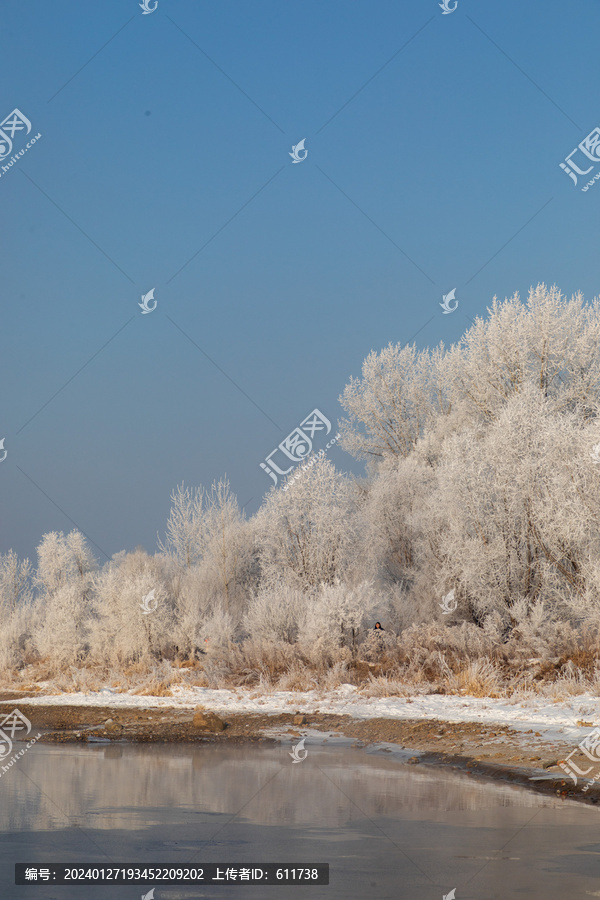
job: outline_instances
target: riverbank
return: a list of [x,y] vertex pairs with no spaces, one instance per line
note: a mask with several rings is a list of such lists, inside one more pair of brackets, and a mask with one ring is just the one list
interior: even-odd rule
[[[600,801],[600,786],[580,777],[576,785],[558,766],[590,733],[600,719],[599,699],[576,697],[572,702],[550,704],[548,709],[532,703],[509,704],[488,698],[448,697],[429,695],[362,700],[350,690],[334,691],[319,698],[292,693],[261,697],[250,691],[212,691],[197,689],[193,696],[171,697],[136,696],[107,690],[88,695],[35,695],[18,692],[0,693],[0,717],[16,708],[31,721],[33,728],[44,731],[41,743],[143,742],[264,743],[276,741],[296,742],[301,738],[325,743],[342,737],[353,739],[352,747],[382,751],[400,747],[411,764],[455,767],[471,774],[518,783],[535,790],[594,804]],[[593,766],[590,779],[600,772],[600,764],[593,765],[579,749],[571,758],[583,772]],[[591,719],[576,718],[583,708]]]

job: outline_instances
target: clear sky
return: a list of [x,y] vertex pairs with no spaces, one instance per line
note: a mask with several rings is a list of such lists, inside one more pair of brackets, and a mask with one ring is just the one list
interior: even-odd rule
[[[454,342],[493,299],[526,292],[540,280],[590,299],[598,293],[600,182],[583,193],[558,165],[600,122],[596,72],[600,2],[458,0],[456,11],[444,15],[436,0],[282,2],[278,0],[159,0],[154,12],[144,15],[137,0],[4,1],[0,13],[3,61],[0,120],[17,108],[32,122],[32,133],[15,132],[11,157],[39,132],[42,136],[0,176],[2,219],[2,326],[0,332],[0,434],[7,456],[0,464],[0,550],[31,556],[43,532],[79,527],[94,543],[98,559],[141,545],[151,553],[168,515],[170,491],[179,483],[209,485],[225,473],[246,512],[254,513],[272,482],[258,464],[316,407],[335,423],[343,413],[337,398],[370,350],[415,338],[418,347]],[[340,448],[329,456],[342,471],[361,470]],[[459,307],[445,316],[438,303],[454,288]],[[144,316],[137,303],[152,288],[158,307]],[[288,153],[304,138],[308,156],[295,165]]]

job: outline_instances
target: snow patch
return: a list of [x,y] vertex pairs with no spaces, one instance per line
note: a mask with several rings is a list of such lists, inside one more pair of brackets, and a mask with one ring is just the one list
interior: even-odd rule
[[[309,713],[346,715],[358,719],[386,718],[395,719],[438,719],[449,723],[470,722],[491,725],[504,725],[521,732],[540,732],[540,738],[546,741],[561,740],[575,745],[600,724],[600,699],[590,694],[582,694],[561,702],[549,702],[542,698],[500,699],[431,694],[416,695],[411,698],[400,697],[364,698],[354,685],[345,684],[329,692],[312,691],[300,692],[276,691],[261,696],[255,690],[195,688],[172,686],[173,697],[140,696],[127,693],[115,693],[110,687],[94,692],[25,697],[19,702],[34,705],[108,706],[115,708],[159,709],[164,708],[192,708],[199,705],[219,713],[246,713],[277,714],[290,712],[290,707]],[[593,722],[590,726],[577,725],[583,719]]]

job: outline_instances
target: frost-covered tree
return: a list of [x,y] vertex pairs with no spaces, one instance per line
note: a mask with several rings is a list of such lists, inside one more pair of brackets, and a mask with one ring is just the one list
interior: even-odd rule
[[233,613],[238,610],[251,585],[253,558],[253,542],[250,530],[239,507],[236,496],[232,493],[227,479],[221,479],[218,483],[214,483],[206,499],[204,515],[205,547],[203,567],[212,575],[223,601],[226,612]]
[[96,562],[82,534],[78,530],[67,534],[52,532],[46,535],[37,549],[38,557],[36,580],[42,591],[39,601],[44,624],[36,636],[36,645],[41,655],[59,665],[65,665],[82,659],[89,650],[88,637],[90,624],[94,615],[93,596],[93,574],[96,568]]
[[20,561],[16,553],[10,550],[7,554],[0,556],[0,668],[7,670],[19,665],[24,659],[27,651],[31,651],[31,638],[37,624],[37,619],[32,606],[31,566],[29,560]]
[[567,300],[557,288],[539,284],[522,304],[517,294],[501,303],[495,298],[486,318],[478,317],[459,342],[446,352],[442,343],[436,349],[417,352],[413,346],[390,345],[379,353],[372,351],[364,362],[361,379],[352,378],[339,399],[350,417],[342,423],[343,446],[357,457],[378,460],[407,456],[427,433],[440,428],[440,420],[449,417],[453,431],[477,420],[491,421],[507,401],[529,383],[549,400],[556,411],[579,408],[582,415],[593,416],[600,389],[600,301],[585,304],[581,293]]
[[32,598],[31,580],[32,576],[31,565],[28,559],[20,561],[16,553],[11,549],[6,555],[0,555],[0,610],[10,613],[14,612],[19,605],[27,604]]
[[77,578],[83,579],[96,569],[96,561],[81,532],[76,530],[71,532],[66,537],[63,533],[51,532],[46,534],[37,549],[38,563],[36,574],[36,579],[46,595],[52,595],[59,589]]
[[305,589],[311,589],[322,583],[331,584],[348,569],[352,558],[351,551],[355,541],[356,518],[352,487],[348,479],[336,471],[332,463],[321,457],[314,465],[299,473],[286,491],[271,488],[257,517],[257,535],[262,575],[266,584],[284,578],[292,585]]
[[385,582],[398,583],[408,583],[425,563],[424,546],[426,542],[427,524],[423,515],[423,498],[437,487],[435,472],[419,455],[413,453],[408,457],[395,460],[386,460],[369,486],[365,489],[362,510],[364,523],[362,551],[369,569],[373,576],[381,576]]
[[307,602],[306,594],[298,588],[293,587],[283,579],[261,587],[250,599],[244,621],[244,627],[252,641],[267,643],[281,642],[293,645],[297,641],[299,630],[306,616]]
[[402,458],[409,454],[427,427],[437,415],[448,412],[449,408],[445,396],[445,387],[439,376],[443,352],[443,345],[432,352],[428,350],[417,352],[413,346],[390,345],[379,353],[372,351],[363,363],[361,379],[351,378],[339,400],[350,417],[341,423],[342,446],[357,457],[377,461],[389,458]]
[[[341,398],[348,417],[343,425],[344,447],[367,462],[367,478],[351,480],[320,454],[295,471],[282,489],[272,488],[256,516],[246,521],[225,477],[208,490],[180,485],[174,492],[165,534],[154,557],[141,550],[118,554],[100,570],[80,532],[46,534],[39,547],[36,574],[12,552],[0,558],[0,668],[13,669],[37,658],[56,671],[74,665],[152,668],[157,661],[194,656],[211,683],[230,671],[249,679],[283,673],[293,679],[305,667],[348,666],[355,655],[368,653],[364,640],[376,618],[386,622],[385,666],[392,651],[409,652],[411,666],[450,672],[442,651],[458,655],[498,653],[551,655],[576,646],[580,635],[600,635],[600,302],[585,304],[579,294],[568,300],[556,289],[538,285],[523,304],[517,296],[493,304],[453,347],[425,350],[391,345],[365,359],[361,378],[351,380]],[[447,617],[440,608],[441,597],[452,592],[458,606]],[[373,658],[382,659],[382,644],[377,636]],[[149,613],[142,608],[143,599],[151,595]],[[405,632],[397,646],[393,631]]]
[[586,305],[580,293],[567,300],[554,285],[551,289],[540,283],[535,289],[531,289],[526,303],[521,303],[518,294],[500,304],[495,298],[486,318],[479,317],[457,345],[453,346],[445,357],[440,372],[447,386],[451,402],[462,407],[471,424],[477,418],[489,421],[497,416],[506,402],[527,385],[535,387],[557,412],[579,408],[582,415],[593,416],[600,390],[600,303],[597,299]]
[[91,653],[94,662],[122,666],[143,660],[147,662],[163,658],[171,658],[175,653],[177,634],[177,620],[174,602],[169,590],[168,569],[162,557],[152,557],[139,548],[134,553],[118,555],[105,565],[95,580],[95,589],[97,600],[97,614],[90,626]]
[[588,604],[597,568],[597,472],[588,458],[600,399],[600,303],[585,304],[580,294],[567,301],[557,289],[538,285],[523,304],[516,295],[502,304],[495,300],[486,318],[478,318],[459,343],[450,348],[418,354],[411,348],[391,347],[366,359],[361,381],[352,381],[341,398],[352,417],[346,424],[346,447],[356,454],[381,460],[364,491],[362,512],[368,527],[373,573],[383,573],[409,591],[424,617],[430,616],[442,595],[454,587],[463,614],[481,624],[491,611],[510,623],[509,609],[524,598],[531,605],[543,597],[557,615],[558,604]]
[[203,508],[204,490],[202,486],[195,488],[186,488],[183,483],[172,492],[171,497],[172,504],[166,528],[166,537],[164,542],[159,538],[159,548],[165,552],[173,554],[181,564],[189,568],[201,560],[205,547],[205,538]]
[[208,492],[202,487],[191,489],[180,485],[172,495],[172,506],[167,526],[167,534],[164,542],[159,540],[159,546],[162,551],[173,556],[188,573],[182,572],[181,591],[188,604],[194,592],[201,610],[212,607],[219,597],[224,609],[233,613],[241,602],[242,595],[248,590],[253,560],[252,538],[235,496],[231,491],[228,480],[224,478],[213,484]]
[[455,587],[465,609],[479,622],[492,611],[500,612],[509,623],[511,606],[523,600],[531,605],[543,598],[547,612],[563,610],[566,600],[577,603],[586,593],[592,563],[600,551],[599,512],[600,474],[590,458],[592,428],[575,412],[557,412],[551,400],[529,384],[509,400],[488,427],[466,430],[445,443],[443,459],[437,471],[439,488],[428,500],[427,507],[431,520],[437,519],[440,569],[445,588]]
[[322,584],[318,592],[306,605],[305,614],[301,622],[299,641],[307,656],[314,658],[321,653],[329,655],[330,661],[334,661],[337,652],[346,649],[351,655],[356,653],[359,639],[368,626],[372,624],[373,612],[381,601],[370,583],[365,582],[352,588],[337,580],[332,584]]

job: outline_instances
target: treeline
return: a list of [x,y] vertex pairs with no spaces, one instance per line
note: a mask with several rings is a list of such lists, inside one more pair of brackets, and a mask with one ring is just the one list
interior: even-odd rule
[[[36,662],[57,673],[70,666],[119,668],[161,660],[198,660],[220,674],[325,670],[366,658],[396,666],[447,665],[452,654],[509,660],[574,654],[584,641],[595,659],[600,612],[600,305],[539,285],[523,304],[517,296],[491,307],[454,346],[422,350],[393,344],[364,360],[361,377],[351,379],[340,398],[347,418],[338,424],[343,449],[366,462],[366,476],[360,480],[338,471],[326,458],[291,474],[288,490],[272,487],[256,516],[245,518],[225,479],[208,489],[179,487],[173,492],[171,513],[156,553],[120,553],[100,568],[80,532],[46,534],[38,548],[36,568],[11,552],[0,558],[0,666],[10,672]],[[386,626],[385,638],[374,640],[370,629],[377,618]],[[456,609],[445,615],[440,601],[452,591]],[[151,612],[146,614],[140,604],[152,592]]]

